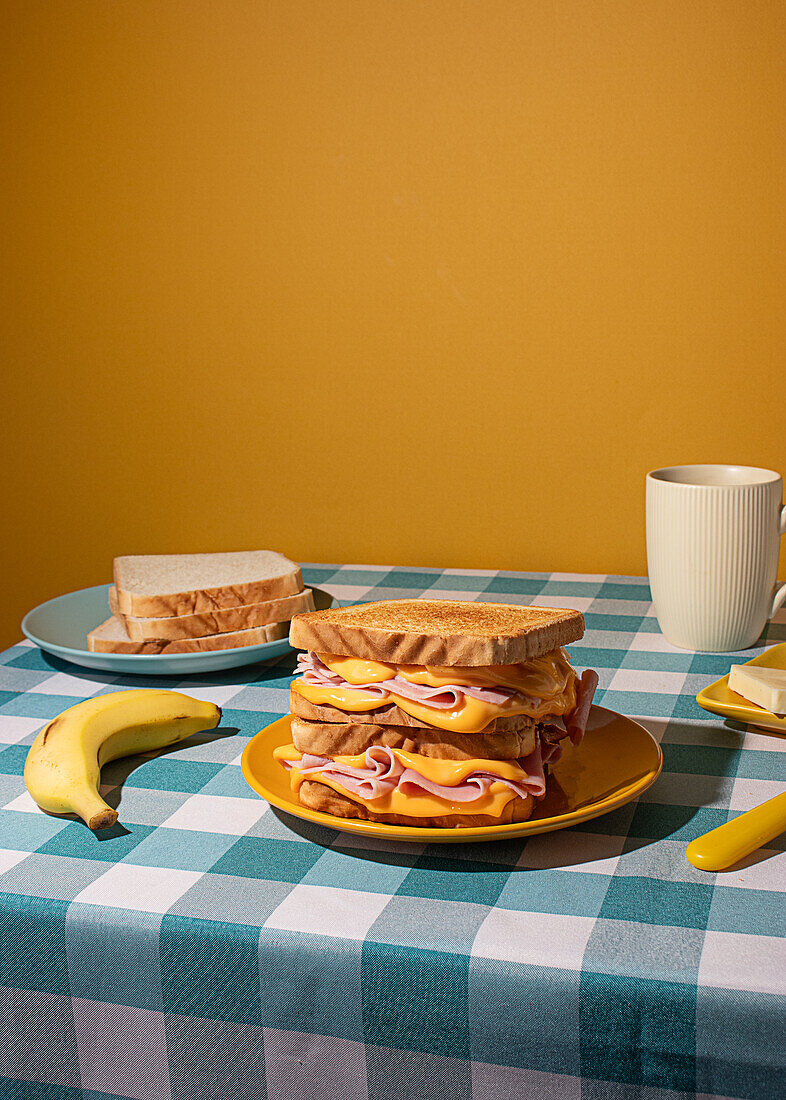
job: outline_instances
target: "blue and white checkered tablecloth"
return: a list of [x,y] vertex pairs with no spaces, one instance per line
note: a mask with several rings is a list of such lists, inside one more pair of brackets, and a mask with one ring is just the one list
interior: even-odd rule
[[[570,648],[576,667],[595,667],[600,675],[599,703],[642,720],[663,744],[663,776],[636,802],[572,829],[520,840],[447,847],[376,842],[298,821],[270,808],[245,785],[238,763],[248,738],[287,710],[292,659],[164,684],[222,705],[223,726],[161,755],[117,761],[103,769],[103,784],[122,787],[120,825],[98,836],[79,822],[42,814],[25,792],[22,775],[26,752],[38,729],[56,713],[86,697],[140,684],[140,679],[79,670],[21,642],[0,657],[0,905],[2,909],[0,1095],[5,1098],[184,1100],[231,1097],[275,1100],[517,1100],[524,1097],[594,1100],[670,1100],[714,1096],[765,1100],[786,1095],[786,861],[780,841],[724,875],[701,874],[685,861],[687,841],[777,793],[786,781],[786,738],[732,727],[695,706],[696,691],[728,670],[735,656],[698,654],[673,649],[660,634],[644,578],[319,565],[304,567],[305,578],[346,602],[420,595],[573,607],[585,612],[586,635]],[[783,611],[760,644],[786,639]]]

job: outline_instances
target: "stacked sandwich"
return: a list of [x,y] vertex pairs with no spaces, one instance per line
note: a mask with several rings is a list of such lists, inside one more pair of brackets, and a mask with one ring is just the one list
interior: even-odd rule
[[248,552],[181,555],[127,556],[114,558],[114,585],[110,588],[109,601],[112,616],[86,635],[89,651],[134,654],[187,653],[244,647],[286,637],[292,615],[314,609],[312,590],[304,589],[299,566],[273,550]]
[[290,644],[303,650],[290,694],[292,743],[274,750],[277,761],[289,771],[291,786],[302,804],[337,816],[437,828],[527,821],[546,790],[548,765],[558,759],[566,736],[576,745],[583,737],[598,677],[589,669],[579,679],[562,647],[583,636],[583,618],[579,611],[456,601],[400,600],[296,615],[290,629]]

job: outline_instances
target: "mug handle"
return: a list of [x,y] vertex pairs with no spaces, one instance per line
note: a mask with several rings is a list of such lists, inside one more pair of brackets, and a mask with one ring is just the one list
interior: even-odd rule
[[[775,594],[769,616],[771,618],[786,600],[786,584],[782,584]],[[783,507],[780,515],[779,532],[782,536],[786,531],[786,507]]]

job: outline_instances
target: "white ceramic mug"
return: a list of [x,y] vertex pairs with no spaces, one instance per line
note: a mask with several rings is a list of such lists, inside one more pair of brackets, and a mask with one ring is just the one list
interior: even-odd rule
[[780,537],[786,530],[786,510],[782,502],[782,478],[772,470],[730,465],[687,465],[652,470],[646,477],[646,526],[648,570],[655,612],[665,638],[677,647],[699,651],[724,652],[744,649],[755,643],[767,621],[786,600],[786,584],[773,595],[779,557]]

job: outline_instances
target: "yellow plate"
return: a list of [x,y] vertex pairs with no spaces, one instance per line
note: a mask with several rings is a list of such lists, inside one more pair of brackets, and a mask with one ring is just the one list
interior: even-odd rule
[[[741,723],[749,724],[768,731],[786,734],[786,718],[777,716],[749,701],[729,689],[728,684],[729,676],[727,675],[702,690],[696,697],[697,703],[705,710]],[[786,643],[781,643],[771,647],[744,664],[781,669],[786,669]],[[742,663],[737,660],[731,663]]]
[[251,739],[243,753],[241,764],[243,773],[250,786],[272,805],[299,818],[341,831],[379,838],[436,843],[455,843],[503,839],[558,830],[604,814],[629,802],[652,785],[661,771],[663,760],[659,745],[645,728],[631,719],[596,705],[591,712],[586,735],[578,750],[568,745],[561,760],[552,767],[547,796],[537,807],[533,818],[525,822],[499,825],[439,829],[397,825],[340,818],[302,806],[291,791],[288,773],[272,758],[274,748],[291,742],[289,716],[279,719]]

